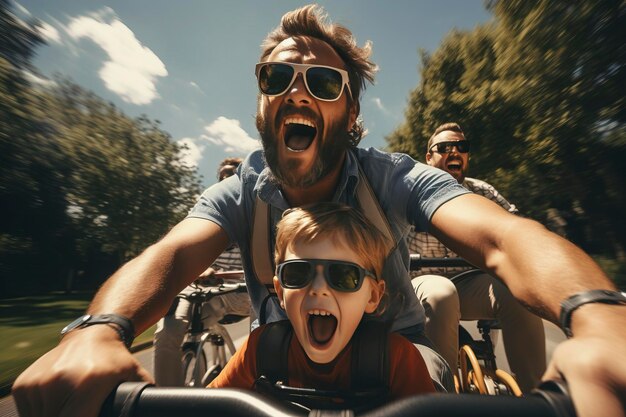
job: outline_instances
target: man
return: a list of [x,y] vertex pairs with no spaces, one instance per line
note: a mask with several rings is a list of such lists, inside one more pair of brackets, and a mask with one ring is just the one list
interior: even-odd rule
[[[458,323],[460,319],[498,319],[501,325],[505,348],[510,366],[523,392],[528,392],[538,385],[546,366],[545,339],[542,321],[519,304],[505,285],[485,272],[472,268],[440,268],[423,269],[414,275],[413,286],[426,312],[426,334],[454,371],[458,366]],[[466,139],[460,126],[455,123],[447,123],[438,127],[428,141],[426,157],[427,164],[450,173],[458,183],[474,193],[490,199],[512,214],[518,210],[506,200],[490,185],[483,181],[466,177],[469,165],[470,142]],[[457,255],[427,232],[409,234],[409,248],[412,253],[418,253],[425,257],[456,257]]]
[[[257,315],[270,321],[285,317],[276,301],[256,278],[251,262],[264,260],[252,255],[249,238],[255,208],[267,210],[266,218],[275,223],[286,208],[321,201],[336,201],[357,206],[356,190],[367,178],[387,219],[397,246],[388,258],[383,273],[398,310],[387,312],[386,317],[396,316],[393,326],[416,341],[422,336],[423,312],[407,278],[408,253],[405,238],[411,224],[428,231],[473,264],[503,279],[516,297],[556,322],[560,301],[576,293],[597,288],[611,290],[615,288],[596,264],[576,247],[532,221],[513,216],[485,198],[471,194],[444,172],[415,162],[408,156],[356,148],[362,130],[358,125],[359,97],[366,80],[372,80],[375,67],[369,60],[370,46],[359,48],[347,28],[325,23],[316,6],[307,6],[284,15],[280,26],[266,38],[257,72],[260,91],[257,122],[265,153],[255,151],[246,158],[237,174],[206,190],[190,216],[177,225],[160,241],[116,272],[101,288],[88,310],[90,314],[114,313],[120,324],[98,325],[88,318],[72,324],[60,344],[25,371],[14,384],[14,397],[22,415],[68,415],[95,416],[106,395],[122,380],[152,380],[120,342],[131,327],[122,316],[129,318],[139,334],[165,313],[175,295],[200,274],[232,242],[239,243],[252,304]],[[574,311],[568,324],[575,337],[557,352],[548,376],[566,376],[582,415],[595,415],[598,401],[611,407],[612,415],[620,415],[620,397],[626,384],[626,335],[615,330],[626,328],[626,310],[622,306],[588,303]]]
[[[176,298],[169,311],[162,319],[158,321],[154,336],[154,347],[153,366],[155,383],[159,386],[183,386],[185,381],[181,366],[182,356],[181,344],[189,327],[192,303],[183,298]],[[204,327],[213,326],[227,314],[246,316],[250,313],[250,302],[247,294],[231,293],[212,299],[203,305],[202,312]],[[214,286],[214,274],[218,271],[233,271],[242,269],[241,258],[239,248],[233,245],[221,254],[210,267],[198,277],[197,283],[202,286]],[[228,157],[221,162],[217,171],[217,179],[221,181],[235,174],[237,168],[243,160],[239,157]],[[190,285],[183,290],[182,294],[189,295],[198,288],[194,285]]]

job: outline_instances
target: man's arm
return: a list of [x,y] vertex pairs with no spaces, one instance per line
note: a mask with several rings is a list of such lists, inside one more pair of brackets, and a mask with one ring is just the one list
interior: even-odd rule
[[[476,195],[468,194],[452,199],[441,206],[432,217],[432,233],[447,246],[474,264],[503,280],[516,298],[543,317],[556,323],[560,310],[560,302],[578,292],[596,289],[615,289],[614,285],[594,261],[578,247],[548,230],[537,222],[511,215],[491,201]],[[626,335],[626,307],[617,305],[587,304],[577,309],[572,316],[571,326],[574,338],[561,344],[555,352],[545,377],[563,377],[568,381],[579,416],[606,415],[623,416],[626,405]],[[605,408],[599,412],[600,403]]]
[[[94,417],[98,415],[102,403],[108,394],[120,382],[131,380],[153,380],[132,356],[121,341],[117,332],[107,325],[96,325],[73,331],[65,336],[58,346],[40,358],[17,378],[13,387],[13,394],[21,417],[46,415],[81,416]],[[141,255],[127,263],[110,278],[97,293],[88,310],[89,314],[114,313],[128,317],[133,321],[138,335],[164,315],[176,294],[212,263],[228,244],[228,236],[217,224],[206,220],[189,218],[184,220],[172,229],[162,240],[145,250]]]

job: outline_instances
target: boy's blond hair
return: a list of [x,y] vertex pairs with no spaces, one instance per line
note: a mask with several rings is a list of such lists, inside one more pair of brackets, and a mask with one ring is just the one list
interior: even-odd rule
[[275,252],[275,260],[276,264],[283,262],[287,250],[298,244],[310,242],[320,237],[329,238],[349,248],[359,256],[361,266],[368,270],[375,272],[378,279],[382,279],[382,271],[385,260],[390,248],[390,242],[361,212],[351,207],[338,203],[325,202],[286,210],[277,226],[277,232]]

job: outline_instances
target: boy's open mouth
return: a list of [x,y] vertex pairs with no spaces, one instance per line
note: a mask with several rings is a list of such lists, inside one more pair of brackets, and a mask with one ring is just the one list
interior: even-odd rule
[[331,340],[337,328],[337,318],[330,313],[322,310],[313,310],[309,312],[308,319],[308,328],[310,337],[312,341],[321,346],[323,346]]
[[309,147],[316,137],[317,129],[311,120],[300,117],[290,117],[285,120],[284,137],[284,143],[290,151],[297,152],[302,152],[309,148]]

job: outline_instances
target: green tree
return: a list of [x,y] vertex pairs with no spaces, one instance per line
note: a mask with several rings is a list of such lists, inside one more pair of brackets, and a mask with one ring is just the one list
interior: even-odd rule
[[196,199],[200,190],[200,183],[195,170],[182,164],[179,158],[179,147],[171,141],[170,135],[161,129],[158,123],[144,116],[132,120],[114,106],[71,82],[59,79],[52,95],[55,110],[52,115],[59,140],[63,147],[63,152],[70,164],[66,194],[70,216],[75,227],[79,231],[78,244],[81,254],[86,255],[93,251],[114,254],[119,264],[138,254],[142,249],[155,241],[184,216],[188,208]]
[[42,42],[34,24],[21,21],[13,15],[6,1],[0,0],[0,291],[3,296],[71,287],[77,269],[90,271],[82,285],[98,285],[107,273],[157,239],[182,218],[201,190],[195,168],[185,166],[180,159],[179,148],[157,122],[145,116],[133,119],[92,93],[59,77],[53,87],[33,86],[24,77],[25,71],[35,71],[30,62],[36,46]]
[[4,294],[10,294],[17,286],[37,288],[46,288],[48,275],[62,274],[62,260],[66,254],[65,250],[71,243],[65,238],[68,225],[62,188],[63,166],[58,146],[45,119],[43,109],[39,105],[41,96],[24,78],[23,71],[31,69],[30,59],[34,53],[34,47],[42,42],[34,26],[17,19],[11,12],[6,1],[0,1],[0,199],[1,203],[0,226],[0,291]]
[[611,0],[602,2],[494,1],[487,4],[495,17],[493,22],[468,32],[452,31],[432,55],[422,53],[421,83],[411,94],[405,122],[386,138],[390,149],[408,152],[423,161],[427,139],[438,124],[449,121],[459,121],[473,144],[471,175],[488,180],[519,206],[525,214],[545,221],[547,209],[552,207],[568,213],[573,240],[590,250],[623,253],[626,223],[619,218],[624,209],[624,165],[619,163],[625,158],[624,95],[625,47],[623,41],[626,27],[624,2]]

